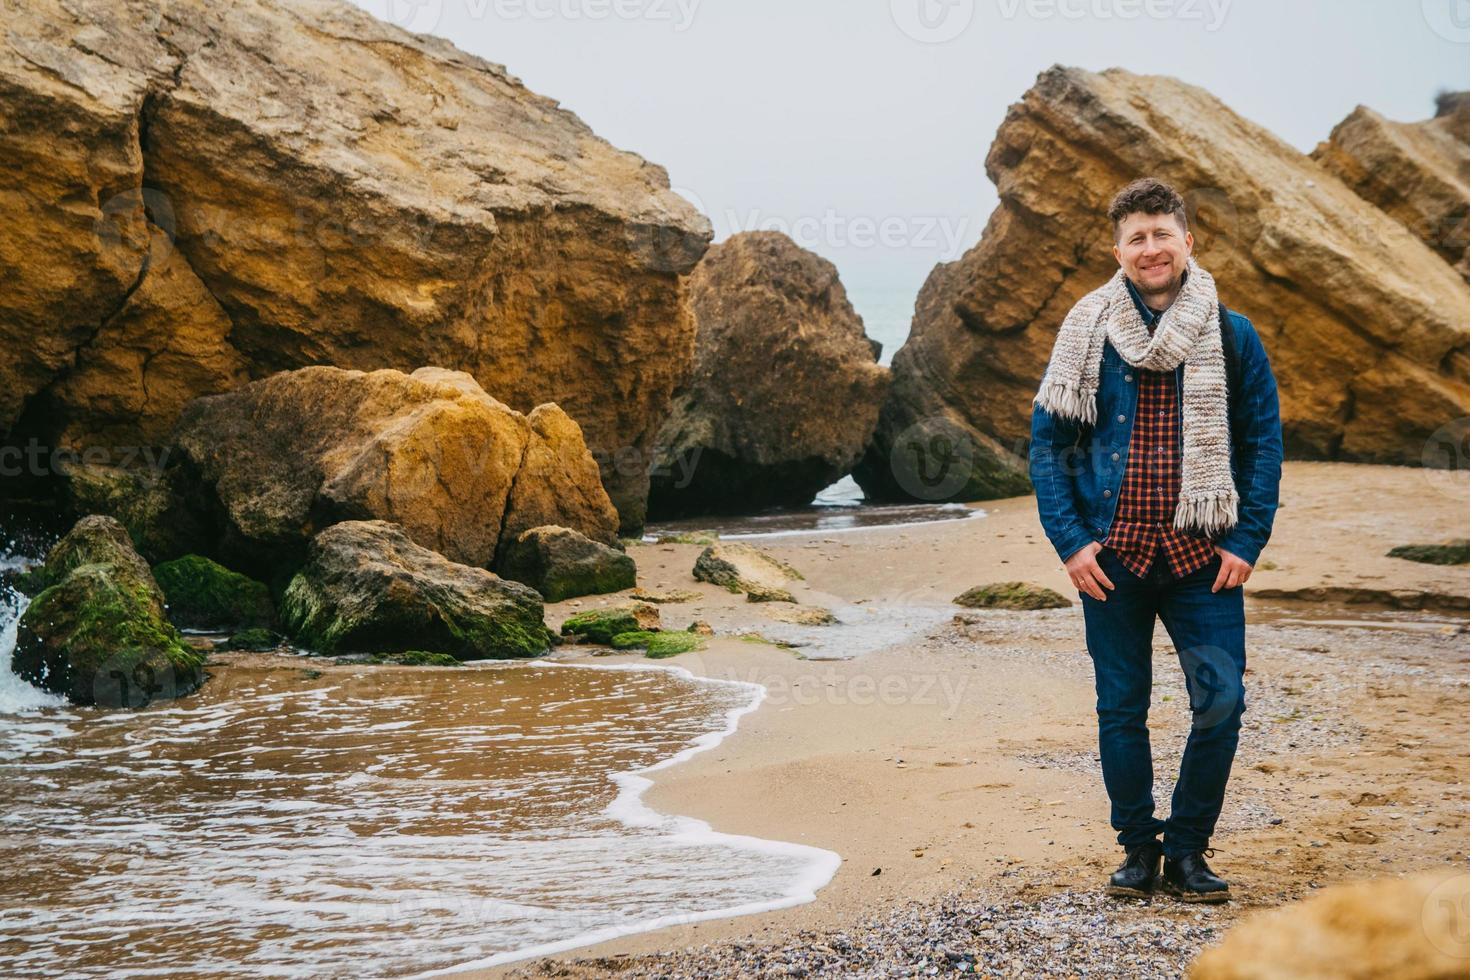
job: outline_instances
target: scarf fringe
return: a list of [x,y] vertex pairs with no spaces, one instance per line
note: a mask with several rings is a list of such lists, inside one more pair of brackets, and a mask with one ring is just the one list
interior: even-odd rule
[[1083,391],[1079,386],[1044,380],[1040,390],[1033,401],[1053,416],[1076,419],[1086,424],[1092,425],[1096,424],[1096,394]]
[[1238,493],[1233,489],[1185,498],[1181,495],[1177,505],[1173,523],[1175,528],[1181,530],[1197,530],[1207,535],[1212,535],[1232,528],[1238,522]]

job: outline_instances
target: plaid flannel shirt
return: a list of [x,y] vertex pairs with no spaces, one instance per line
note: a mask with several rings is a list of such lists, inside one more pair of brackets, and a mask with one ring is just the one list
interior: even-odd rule
[[[1173,518],[1181,486],[1180,425],[1179,403],[1174,373],[1131,369],[1139,384],[1137,409],[1114,521],[1103,546],[1112,548],[1121,562],[1138,577],[1145,577],[1161,549],[1175,578],[1183,577],[1207,565],[1216,553],[1211,540],[1173,528]],[[1151,334],[1159,313],[1144,318]]]

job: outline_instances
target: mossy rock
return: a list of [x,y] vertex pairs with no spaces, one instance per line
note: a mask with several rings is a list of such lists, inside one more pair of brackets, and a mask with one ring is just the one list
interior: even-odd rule
[[221,644],[220,649],[230,651],[269,652],[279,648],[283,640],[281,636],[272,630],[263,628],[248,628],[235,633],[225,643]]
[[1460,539],[1441,544],[1406,545],[1393,547],[1386,556],[1422,563],[1437,565],[1457,565],[1470,563],[1470,539]]
[[454,657],[439,653],[418,650],[397,653],[376,655],[367,662],[378,664],[390,664],[410,666],[455,667],[461,666],[461,662]]
[[770,602],[795,603],[797,600],[791,591],[785,588],[754,582],[746,583],[745,591],[747,601],[761,603]]
[[970,589],[955,598],[953,603],[970,608],[1021,610],[1034,610],[1071,607],[1072,601],[1051,589],[1023,582],[1004,582],[978,586]]
[[147,466],[131,468],[58,461],[58,469],[64,478],[68,502],[74,513],[104,515],[114,518],[125,527],[134,546],[141,556],[153,564],[204,548],[212,536],[203,509],[180,485],[181,472],[175,467],[164,468],[166,453],[155,459],[139,458]]
[[633,558],[622,551],[593,540],[573,529],[551,525],[531,528],[523,532],[506,548],[504,558],[496,568],[502,576],[534,587],[549,603],[580,596],[611,593],[633,588],[636,583],[636,565]]
[[282,623],[299,644],[322,654],[353,653],[395,653],[417,650],[448,654],[460,660],[525,658],[543,655],[552,645],[540,595],[521,583],[505,580],[482,568],[460,565],[413,542],[399,526],[381,521],[349,521],[326,528],[311,541],[306,563],[288,585],[281,606]]
[[800,572],[787,563],[753,546],[740,543],[717,543],[706,547],[696,560],[693,570],[694,579],[725,587],[732,592],[744,592],[752,603],[769,601],[792,602],[797,601],[786,584],[805,578]]
[[647,603],[635,602],[607,608],[590,610],[573,615],[562,623],[560,631],[563,636],[580,636],[588,642],[606,644],[619,634],[656,631],[659,627],[659,616],[657,608]]
[[134,551],[123,527],[113,519],[94,516],[83,519],[51,552],[37,579],[47,584],[34,598],[19,621],[12,668],[20,677],[44,689],[63,695],[75,704],[138,708],[156,699],[178,697],[198,689],[204,678],[202,655],[188,647],[164,613],[163,596],[141,557]]
[[657,535],[656,544],[687,544],[705,546],[713,545],[719,541],[719,533],[712,530],[702,530],[698,531],[679,532]]
[[183,628],[238,630],[253,627],[269,627],[275,623],[275,612],[267,586],[199,555],[190,555],[155,566],[153,576],[165,595],[169,616],[175,624]]
[[15,583],[25,594],[34,597],[47,588],[60,582],[75,569],[90,564],[117,566],[120,572],[128,577],[152,581],[151,573],[146,562],[136,552],[125,528],[116,520],[102,515],[90,515],[78,521],[71,531],[53,546],[42,565],[15,577]]
[[632,631],[614,636],[610,644],[617,649],[644,649],[647,656],[651,658],[665,658],[702,648],[703,639],[700,635],[687,631]]

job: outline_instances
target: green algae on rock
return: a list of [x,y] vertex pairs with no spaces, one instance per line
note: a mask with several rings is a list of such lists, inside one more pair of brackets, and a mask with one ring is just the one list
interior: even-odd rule
[[1405,545],[1393,547],[1386,556],[1422,563],[1438,565],[1457,565],[1470,563],[1470,539],[1460,539],[1440,544]]
[[615,635],[610,642],[615,649],[644,649],[647,656],[651,658],[666,658],[701,648],[703,644],[703,637],[691,631],[633,631]]
[[374,664],[388,664],[408,666],[459,667],[462,662],[449,655],[421,650],[412,650],[399,653],[376,654],[367,661]]
[[199,555],[188,556],[160,564],[153,569],[153,575],[166,598],[170,619],[181,628],[218,629],[237,629],[271,626],[275,621],[275,611],[266,585]]
[[1033,610],[1071,607],[1072,601],[1050,589],[1024,582],[1004,582],[975,586],[953,599],[955,604],[971,608],[984,608],[1018,610]]
[[660,617],[657,608],[645,602],[634,602],[606,608],[590,610],[573,615],[563,622],[560,632],[564,636],[579,636],[586,642],[608,644],[619,634],[642,632],[654,632],[660,630]]
[[281,644],[283,638],[272,630],[263,628],[248,628],[235,633],[217,649],[221,650],[255,652],[267,652],[277,649]]
[[394,653],[418,650],[449,654],[460,660],[536,657],[548,651],[553,636],[544,624],[542,597],[526,585],[504,579],[484,569],[458,564],[413,542],[399,526],[381,521],[349,521],[326,528],[311,541],[306,562],[286,589],[281,606],[282,623],[301,644],[319,653]]
[[187,647],[165,615],[163,595],[142,558],[133,549],[123,525],[108,517],[90,516],[82,519],[52,550],[44,566],[30,580],[41,588],[19,621],[12,669],[28,682],[65,696],[75,704],[138,708],[156,699],[182,696],[198,688],[204,678],[202,656]]

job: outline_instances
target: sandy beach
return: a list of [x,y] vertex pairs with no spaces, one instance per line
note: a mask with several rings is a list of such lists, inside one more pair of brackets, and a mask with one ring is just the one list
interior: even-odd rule
[[[1016,578],[1076,596],[1040,529],[1032,497],[986,502],[983,517],[921,525],[752,539],[805,573],[798,601],[837,611],[839,625],[807,628],[828,638],[814,648],[780,646],[739,634],[778,634],[783,603],[754,604],[690,577],[698,544],[635,545],[643,590],[697,590],[701,600],[661,606],[667,628],[703,619],[717,630],[706,649],[668,661],[703,676],[755,681],[767,687],[766,700],[719,746],[658,773],[644,801],[655,810],[703,818],[719,831],[814,845],[840,854],[842,866],[811,902],[769,912],[674,926],[466,976],[739,975],[837,947],[828,964],[858,962],[841,944],[880,932],[879,919],[921,922],[961,902],[1049,921],[1060,976],[1090,945],[1160,926],[1172,937],[1156,966],[1168,976],[1245,913],[1291,900],[1331,883],[1462,863],[1470,846],[1463,759],[1470,742],[1470,615],[1438,609],[1470,595],[1470,568],[1425,565],[1384,557],[1389,547],[1461,536],[1470,487],[1419,470],[1381,466],[1288,462],[1275,534],[1246,590],[1393,590],[1399,606],[1429,602],[1437,608],[1417,611],[1371,603],[1250,599],[1246,725],[1214,847],[1237,898],[1227,906],[1201,909],[1158,899],[1145,903],[1102,903],[1099,886],[1119,859],[1098,766],[1091,670],[1083,642],[1080,606],[1039,612],[971,611],[950,604],[969,586]],[[1161,812],[1188,727],[1187,695],[1167,634],[1158,627],[1152,728]],[[866,632],[894,641],[847,659],[813,659]],[[978,958],[989,941],[1004,968],[1007,928],[964,929]],[[626,594],[548,606],[548,623],[581,609],[626,599]],[[562,647],[558,658],[589,658],[588,649]],[[619,654],[596,659],[611,663],[641,659]]]

